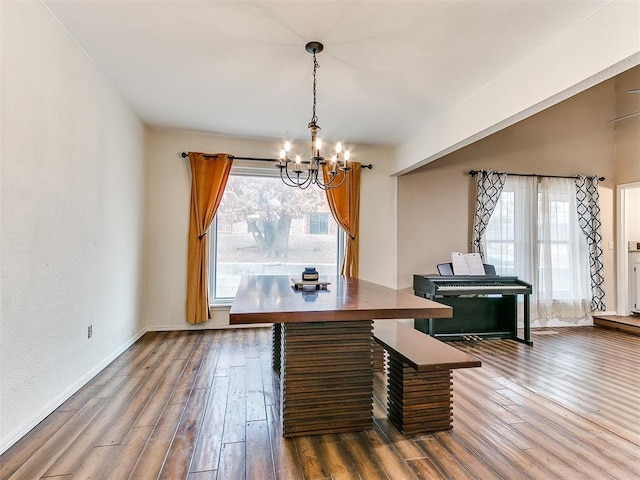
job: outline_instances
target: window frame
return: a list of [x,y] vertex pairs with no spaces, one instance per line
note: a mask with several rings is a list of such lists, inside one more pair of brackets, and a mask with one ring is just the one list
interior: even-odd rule
[[[215,215],[207,233],[209,244],[208,286],[209,300],[210,307],[221,306],[228,306],[232,304],[234,297],[215,297],[217,269],[217,240],[218,220],[217,215]],[[279,170],[261,167],[233,166],[229,175],[238,176],[280,178]],[[346,245],[346,234],[336,221],[337,229],[336,235],[337,239],[336,268],[336,275],[340,275],[341,264],[344,257]],[[289,187],[283,184],[287,188],[295,188]],[[318,188],[313,186],[309,188]]]

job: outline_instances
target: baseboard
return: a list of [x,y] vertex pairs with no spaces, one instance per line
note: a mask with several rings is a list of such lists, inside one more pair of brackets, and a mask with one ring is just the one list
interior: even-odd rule
[[[594,324],[591,316],[586,317],[576,318],[571,319],[557,318],[542,319],[544,318],[532,319],[530,325],[532,329],[539,328],[558,328],[567,327],[590,326]],[[523,324],[521,320],[518,323],[518,328],[523,328]]]
[[55,398],[46,406],[28,423],[10,434],[0,442],[0,455],[10,448],[34,428],[43,420],[52,413],[90,381],[120,355],[130,347],[148,331],[146,327],[114,351],[107,357],[89,372]]

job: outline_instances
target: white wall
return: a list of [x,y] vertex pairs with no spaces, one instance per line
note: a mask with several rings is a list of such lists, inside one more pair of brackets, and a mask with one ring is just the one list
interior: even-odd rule
[[640,63],[640,0],[613,0],[605,4],[590,16],[561,35],[507,72],[496,72],[496,79],[430,124],[422,126],[419,133],[400,146],[395,161],[394,171],[399,174],[408,172],[514,124],[620,73]]
[[[147,321],[148,328],[153,330],[167,329],[211,328],[228,325],[228,307],[221,307],[217,309],[212,320],[202,325],[194,326],[186,323],[185,316],[187,239],[190,195],[190,172],[188,159],[180,158],[180,152],[196,151],[210,153],[230,153],[238,156],[257,157],[274,157],[279,151],[279,140],[261,140],[236,137],[225,137],[204,133],[157,129],[150,129],[147,138],[147,152],[149,168],[149,214]],[[365,163],[373,163],[374,169],[362,171],[360,243],[360,277],[394,288],[396,264],[395,247],[396,239],[395,216],[396,179],[389,176],[391,150],[358,146],[353,151],[353,159]],[[249,166],[273,169],[273,164],[251,162]]]
[[[1,226],[0,257],[2,261],[0,344],[0,452],[6,449],[98,371],[141,333],[145,218],[144,127],[42,4],[36,1],[2,2],[0,19],[2,75],[1,118]],[[87,325],[93,325],[93,338],[87,339]]]
[[627,212],[628,216],[627,221],[627,240],[640,242],[640,187],[628,189],[626,193],[627,197]]

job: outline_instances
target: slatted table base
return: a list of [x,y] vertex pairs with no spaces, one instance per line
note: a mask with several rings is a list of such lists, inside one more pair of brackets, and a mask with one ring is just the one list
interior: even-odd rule
[[372,341],[373,362],[373,366],[374,372],[380,372],[384,371],[385,363],[385,351],[383,347],[376,341]]
[[274,323],[272,327],[272,367],[275,373],[279,376],[281,368],[281,335],[282,325],[279,323]]
[[282,323],[282,357],[281,366],[282,378],[281,385],[283,434],[288,437],[364,430],[372,426],[373,403],[372,356],[372,321],[292,323]]
[[404,434],[409,434],[442,431],[452,429],[452,370],[444,370],[419,372],[389,352],[388,357],[388,419]]

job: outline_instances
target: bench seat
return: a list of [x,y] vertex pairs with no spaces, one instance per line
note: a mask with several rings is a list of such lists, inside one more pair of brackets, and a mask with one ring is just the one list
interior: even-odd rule
[[397,321],[381,320],[374,322],[374,340],[382,346],[388,355],[387,388],[388,398],[387,403],[389,420],[404,434],[410,434],[448,430],[452,428],[452,369],[469,368],[482,366],[480,361],[456,348]]

